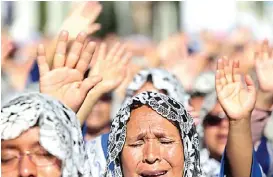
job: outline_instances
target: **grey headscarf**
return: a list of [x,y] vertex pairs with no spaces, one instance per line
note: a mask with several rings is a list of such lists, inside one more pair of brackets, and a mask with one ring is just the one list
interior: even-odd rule
[[[160,93],[150,92],[143,92],[126,101],[123,105],[114,119],[112,123],[111,130],[109,137],[108,144],[108,152],[106,172],[107,177],[113,176],[118,177],[122,177],[121,163],[120,154],[123,148],[125,142],[126,136],[127,123],[130,117],[130,113],[135,106],[147,105],[163,117],[171,121],[176,123],[180,129],[184,150],[184,173],[183,177],[196,177],[203,176],[200,166],[199,151],[199,143],[198,136],[195,129],[193,120],[189,113],[186,110],[183,105],[176,101],[172,98]],[[110,169],[110,165],[112,162],[114,165],[114,169],[112,172]]]
[[86,163],[87,159],[87,156],[84,150],[84,145],[79,122],[74,112],[60,102],[48,96],[37,93],[29,93],[20,96],[12,100],[2,107],[1,112],[1,120],[0,124],[1,140],[8,140],[16,138],[29,129],[37,125],[40,129],[40,144],[50,153],[62,161],[62,177],[86,177],[90,176],[90,170]]
[[151,68],[153,69],[145,69],[136,74],[132,81],[129,85],[126,91],[125,101],[130,98],[148,81],[148,77],[151,76],[152,82],[155,88],[159,89],[160,90],[165,90],[170,97],[174,98],[178,101],[183,104],[188,104],[189,95],[186,93],[181,83],[176,77],[176,76],[167,71],[163,69],[155,68]]

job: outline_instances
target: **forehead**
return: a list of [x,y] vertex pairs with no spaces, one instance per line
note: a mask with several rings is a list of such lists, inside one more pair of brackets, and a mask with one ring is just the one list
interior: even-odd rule
[[154,83],[149,82],[145,82],[143,86],[134,93],[136,94],[146,91],[154,91],[158,92],[159,90],[156,88],[155,87],[153,84]]
[[28,150],[31,148],[38,146],[40,146],[39,143],[39,127],[33,127],[29,129],[21,134],[21,135],[14,139],[8,140],[2,140],[1,145],[1,149],[11,149],[24,150]]
[[131,134],[135,133],[135,132],[151,130],[158,130],[163,131],[167,133],[168,132],[173,133],[177,133],[179,136],[179,132],[176,126],[171,122],[165,118],[160,115],[155,111],[149,107],[145,105],[144,105],[136,109],[134,109],[131,113],[131,115],[129,120],[127,124],[127,132]]
[[219,102],[217,101],[216,105],[214,107],[210,113],[215,114],[220,114],[218,113],[223,112],[223,110]]

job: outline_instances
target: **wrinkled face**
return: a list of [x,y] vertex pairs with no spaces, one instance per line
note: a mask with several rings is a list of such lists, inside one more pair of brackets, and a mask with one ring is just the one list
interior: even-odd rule
[[181,137],[179,131],[176,126],[166,119],[162,117],[150,108],[146,106],[141,107],[136,109],[131,112],[130,120],[128,121],[127,126],[126,140],[121,154],[121,160],[124,177],[147,177],[151,176],[170,177],[181,177],[183,173],[184,165],[184,154],[182,142]]
[[102,98],[104,99],[100,99],[94,106],[86,121],[88,129],[96,131],[99,131],[107,126],[109,126],[110,120],[111,105],[111,101],[110,98]]
[[224,151],[225,146],[227,141],[228,133],[228,125],[229,127],[228,120],[225,118],[221,119],[220,120],[219,115],[225,115],[219,103],[217,103],[213,110],[208,114],[211,116],[207,116],[204,121],[204,142],[210,153],[212,157],[218,160],[220,160],[221,156]]
[[[47,152],[39,143],[39,127],[34,127],[23,133],[15,139],[9,140],[3,140],[1,144],[1,177],[16,177],[18,176],[27,177],[31,176],[36,177],[61,177],[61,161],[52,155]],[[17,156],[19,158],[21,153],[21,159],[17,161]],[[26,155],[27,152],[30,152],[30,155]]]

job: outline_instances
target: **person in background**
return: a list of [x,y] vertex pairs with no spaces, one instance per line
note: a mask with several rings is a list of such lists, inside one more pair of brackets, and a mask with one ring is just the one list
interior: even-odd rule
[[1,176],[4,177],[29,176],[58,177],[90,177],[90,169],[87,162],[87,157],[85,153],[84,144],[81,132],[79,120],[77,118],[75,113],[68,107],[52,97],[38,93],[28,93],[19,96],[2,106],[1,113],[0,131],[1,133]]

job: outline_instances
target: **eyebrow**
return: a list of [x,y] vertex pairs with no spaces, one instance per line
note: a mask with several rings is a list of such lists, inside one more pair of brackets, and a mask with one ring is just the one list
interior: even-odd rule
[[15,150],[19,151],[19,150],[18,146],[17,146],[13,144],[6,144],[8,145],[3,145],[1,148],[2,152],[4,150]]
[[[128,141],[139,140],[146,136],[148,134],[146,133],[148,132],[145,131],[141,132],[135,136],[130,136],[126,137],[128,138]],[[156,137],[157,138],[173,137],[175,136],[172,134],[167,134],[163,131],[153,131],[153,133]]]
[[[19,149],[18,145],[14,144],[6,144],[8,145],[4,145],[0,148],[3,150],[15,150],[20,151],[20,147]],[[33,149],[33,148],[38,146],[43,148],[38,141],[35,142],[30,145],[30,150]]]

